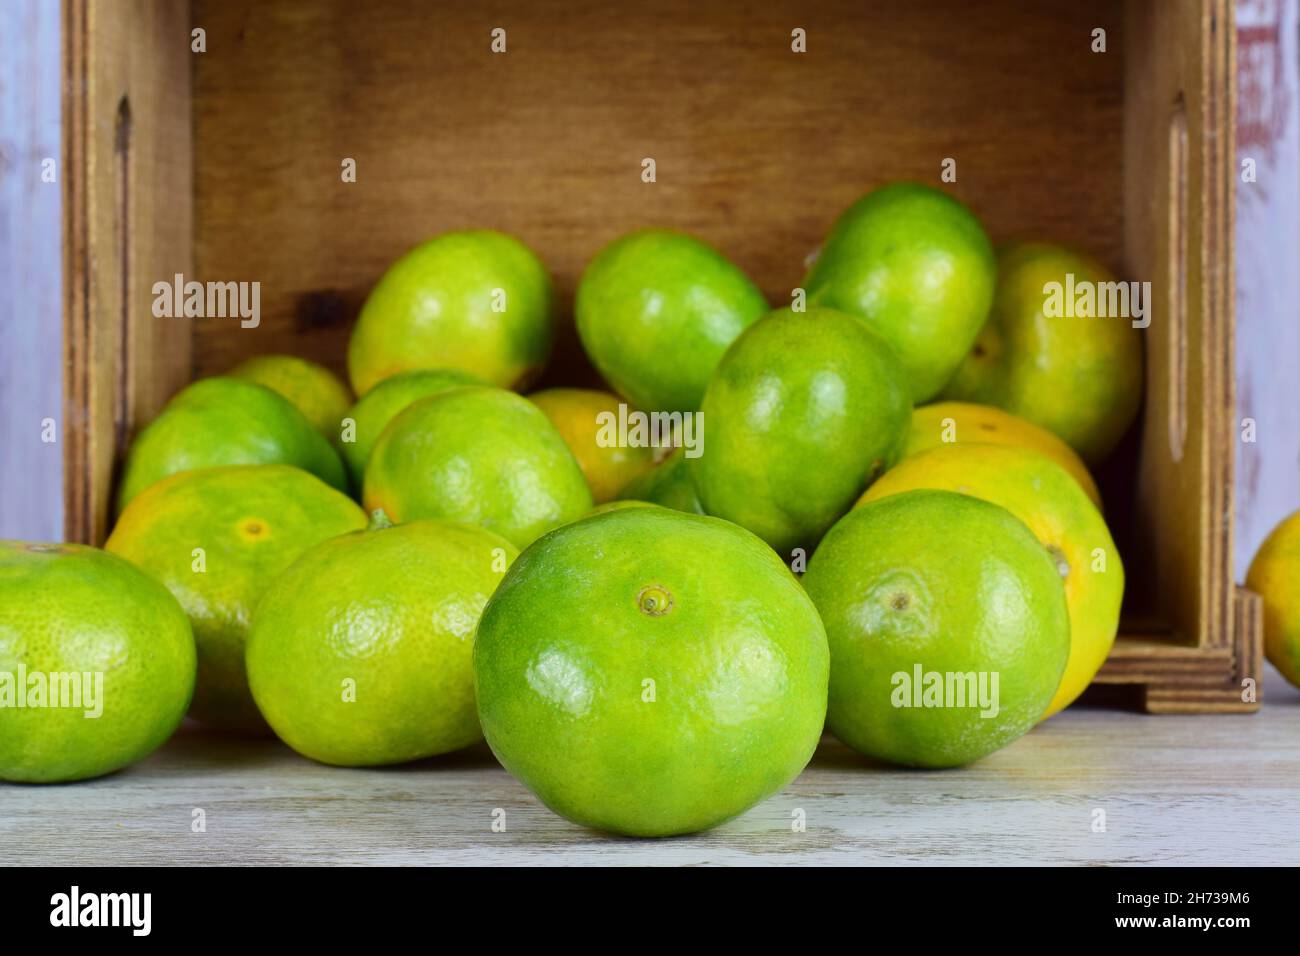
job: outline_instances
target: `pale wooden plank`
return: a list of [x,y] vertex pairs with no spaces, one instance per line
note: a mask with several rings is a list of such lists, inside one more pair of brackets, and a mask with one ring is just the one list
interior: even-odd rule
[[[828,737],[806,772],[781,794],[714,832],[669,840],[641,841],[614,838],[576,827],[550,813],[496,764],[485,748],[400,769],[346,770],[315,765],[274,742],[247,742],[186,729],[151,759],[113,777],[77,785],[37,787],[0,786],[0,864],[541,864],[1203,864],[1300,864],[1300,693],[1272,674],[1267,707],[1253,716],[1143,716],[1119,711],[1074,708],[1042,725],[1022,740],[968,769],[920,773],[872,766]],[[206,810],[207,833],[191,833],[192,809]],[[506,832],[492,832],[494,809],[506,810]],[[806,813],[807,832],[792,832],[793,811]],[[1106,832],[1093,832],[1095,809],[1106,814]]]

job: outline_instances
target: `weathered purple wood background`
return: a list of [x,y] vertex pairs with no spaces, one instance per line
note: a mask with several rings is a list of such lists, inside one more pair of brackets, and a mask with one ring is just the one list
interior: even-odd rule
[[1255,160],[1256,183],[1237,183],[1237,357],[1237,403],[1241,418],[1255,421],[1256,442],[1238,444],[1237,477],[1236,569],[1241,578],[1261,541],[1278,521],[1300,507],[1300,45],[1300,2],[1296,0],[1242,0],[1237,7],[1238,51],[1238,160]]
[[[61,4],[47,0],[3,0],[0,4],[0,537],[55,540],[62,536],[62,384],[61,181],[42,182],[42,162],[49,157],[60,162],[61,70]],[[42,420],[55,420],[55,443],[42,442]]]

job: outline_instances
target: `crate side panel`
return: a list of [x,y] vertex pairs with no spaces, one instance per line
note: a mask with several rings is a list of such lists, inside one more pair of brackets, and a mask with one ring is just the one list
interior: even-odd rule
[[1232,104],[1226,74],[1231,45],[1231,11],[1226,3],[1204,4],[1129,4],[1126,98],[1125,205],[1126,257],[1132,277],[1153,283],[1152,321],[1145,333],[1148,377],[1135,505],[1134,560],[1152,569],[1144,604],[1164,615],[1175,638],[1190,645],[1228,644],[1232,627],[1228,559],[1231,534],[1231,304],[1227,295],[1231,281],[1230,197],[1223,185],[1229,173]]
[[70,0],[65,5],[64,174],[65,240],[64,400],[65,534],[69,540],[101,543],[108,532],[113,475],[134,432],[151,419],[170,395],[191,377],[192,331],[187,320],[153,316],[154,284],[189,272],[192,234],[191,61],[188,7],[163,0],[149,0],[120,7]]

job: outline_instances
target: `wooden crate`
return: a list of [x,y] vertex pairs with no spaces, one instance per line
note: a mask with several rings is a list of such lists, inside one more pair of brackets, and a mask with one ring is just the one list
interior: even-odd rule
[[[1145,335],[1148,384],[1142,422],[1101,478],[1130,579],[1123,631],[1097,682],[1138,688],[1149,712],[1248,711],[1258,706],[1242,686],[1260,675],[1260,602],[1233,584],[1233,43],[1229,0],[1058,2],[827,2],[810,11],[790,0],[741,7],[681,0],[638,6],[552,0],[464,5],[398,0],[372,5],[292,0],[66,0],[66,447],[68,536],[102,541],[114,472],[131,437],[181,385],[260,352],[295,351],[341,370],[349,327],[368,288],[401,251],[451,227],[490,226],[516,233],[540,253],[554,274],[566,318],[548,382],[592,380],[568,319],[576,279],[589,256],[618,233],[647,223],[682,228],[712,241],[755,277],[773,302],[786,301],[835,215],[862,192],[893,178],[938,182],[943,159],[957,160],[955,191],[981,215],[995,239],[1042,236],[1086,247],[1127,277],[1154,283],[1154,318]],[[227,319],[155,319],[151,310],[153,284],[181,272],[187,279],[261,282],[262,323],[254,330]],[[507,53],[491,52],[491,30],[506,29]],[[791,52],[793,29],[806,30],[807,53]],[[657,182],[641,181],[643,158],[656,159]],[[340,176],[343,160],[356,160],[356,183]],[[1105,30],[1106,52],[1093,52],[1094,29]]]

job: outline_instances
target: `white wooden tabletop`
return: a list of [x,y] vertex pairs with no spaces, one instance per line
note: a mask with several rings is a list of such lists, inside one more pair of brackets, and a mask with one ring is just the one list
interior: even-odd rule
[[[554,815],[495,763],[486,747],[405,767],[368,770],[331,769],[299,757],[277,742],[239,740],[186,727],[151,758],[114,776],[69,786],[0,786],[0,864],[584,864],[1300,864],[1300,693],[1271,672],[1258,715],[1178,717],[1076,707],[969,769],[936,772],[906,771],[871,765],[828,736],[805,773],[782,793],[730,823],[702,835],[664,840],[629,840],[587,831]],[[193,832],[199,809],[207,831]],[[797,811],[803,811],[807,830],[796,829]]]

